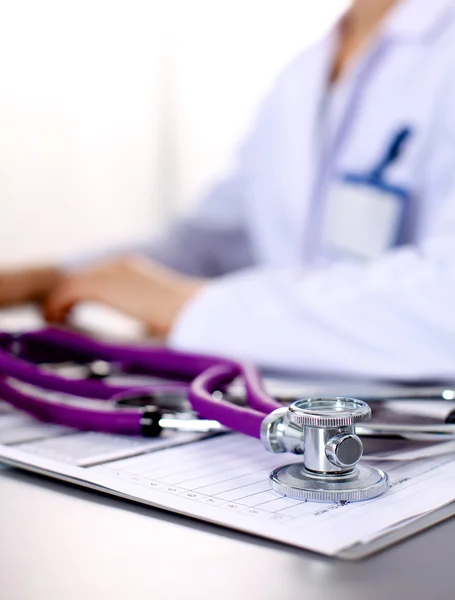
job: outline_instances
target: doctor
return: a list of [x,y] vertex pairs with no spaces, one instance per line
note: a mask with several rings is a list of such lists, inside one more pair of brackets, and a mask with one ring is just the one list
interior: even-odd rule
[[167,337],[173,346],[250,359],[261,366],[388,378],[455,378],[455,0],[354,0],[350,10],[332,32],[288,66],[263,104],[256,121],[239,154],[235,170],[203,199],[195,214],[174,226],[167,237],[139,256],[120,257],[67,273],[48,267],[0,273],[0,301],[5,305],[33,299],[42,301],[48,320],[61,323],[74,305],[85,299],[102,301],[142,320],[153,333]]

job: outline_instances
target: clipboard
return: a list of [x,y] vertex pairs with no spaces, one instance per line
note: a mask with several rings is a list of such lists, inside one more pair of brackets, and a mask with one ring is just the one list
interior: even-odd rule
[[[156,440],[156,449],[149,440],[147,449],[138,445],[129,449],[120,446],[115,454],[96,452],[93,434],[71,431],[61,432],[56,437],[45,432],[46,425],[34,423],[35,441],[7,445],[0,443],[0,461],[11,466],[156,508],[169,511],[299,548],[328,555],[341,560],[357,560],[370,556],[455,515],[455,485],[445,485],[448,477],[455,479],[455,456],[446,456],[443,465],[436,461],[420,461],[421,476],[417,476],[410,482],[405,467],[393,478],[395,498],[393,502],[381,498],[365,503],[355,503],[349,506],[309,503],[302,508],[294,500],[284,511],[282,507],[288,500],[265,490],[267,474],[273,465],[283,463],[283,455],[268,455],[256,441],[239,434],[160,440]],[[244,456],[247,470],[250,460],[252,473],[259,472],[258,482],[242,486],[243,499],[228,501],[238,491],[237,482],[231,485],[233,492],[216,493],[217,483],[199,481],[197,486],[184,488],[183,483],[169,484],[155,476],[142,477],[149,464],[158,472],[165,465],[190,456],[189,462],[182,464],[182,470],[192,469],[191,454],[195,456],[199,471],[194,477],[202,477],[207,470],[200,457],[225,456],[225,462],[219,468],[229,470],[232,460],[226,458],[226,448],[233,451],[232,461]],[[428,489],[426,471],[433,479],[432,491],[436,490],[439,480],[446,489],[433,502],[432,493],[426,497],[414,496],[415,511],[397,513],[375,530],[364,532],[360,530],[337,546],[330,537],[335,529],[340,531],[363,518],[367,524],[378,520],[362,516],[363,512],[372,510],[372,504],[377,503],[375,514],[381,515],[381,501],[386,512],[402,494],[406,498],[414,484]],[[57,460],[39,450],[39,446],[50,448],[68,448],[84,438],[91,438],[92,461],[85,461],[86,467],[71,464],[67,459]],[[118,440],[107,434],[96,434],[102,438],[105,452],[106,444],[117,444]],[[125,466],[141,463],[142,475],[125,470]],[[310,521],[316,531],[309,537],[306,523]],[[127,476],[118,478],[114,473],[117,468]],[[282,513],[284,523],[271,521]],[[35,437],[41,427],[44,433],[41,438]],[[274,502],[277,510],[269,511]],[[3,415],[0,415],[0,434]]]
[[[385,550],[394,545],[414,536],[455,516],[455,501],[428,514],[423,515],[403,526],[366,543],[358,543],[339,552],[334,558],[347,561],[356,561],[364,559]],[[116,492],[105,487],[73,477],[38,467],[20,461],[0,457],[5,466],[16,468],[74,485],[78,487],[87,488],[94,491],[155,508],[164,508],[137,498]]]

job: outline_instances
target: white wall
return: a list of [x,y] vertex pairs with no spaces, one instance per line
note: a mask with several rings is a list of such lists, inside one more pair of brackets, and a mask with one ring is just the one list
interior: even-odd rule
[[257,102],[283,63],[308,43],[327,25],[344,1],[309,2],[305,0],[187,0],[0,0],[0,263],[61,257],[143,237],[160,227],[175,210],[197,196],[203,186],[220,171],[245,128]]
[[158,64],[162,46],[160,2],[82,0],[71,2],[67,0],[0,0],[0,261],[47,258],[102,246],[114,240],[125,241],[151,230],[153,215],[150,201],[154,186],[157,136],[157,115],[159,103]]

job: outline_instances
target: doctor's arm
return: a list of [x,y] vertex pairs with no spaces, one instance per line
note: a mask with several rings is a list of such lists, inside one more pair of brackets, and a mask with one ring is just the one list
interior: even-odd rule
[[255,269],[220,278],[208,284],[188,302],[179,315],[171,333],[171,343],[177,347],[242,357],[265,367],[346,374],[358,376],[406,379],[439,378],[454,379],[455,372],[455,189],[424,242],[419,245],[393,249],[377,261],[367,264],[344,262],[325,269],[312,271]]

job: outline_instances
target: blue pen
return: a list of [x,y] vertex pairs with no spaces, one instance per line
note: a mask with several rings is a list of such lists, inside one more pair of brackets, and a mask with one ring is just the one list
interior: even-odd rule
[[412,130],[409,126],[399,130],[393,139],[384,156],[379,162],[371,171],[362,174],[356,173],[346,173],[343,177],[344,181],[352,183],[372,185],[384,191],[394,194],[399,197],[408,197],[407,191],[400,187],[393,185],[387,183],[384,176],[385,170],[395,162],[402,154],[405,148],[406,143],[412,134]]
[[392,143],[383,158],[379,163],[376,168],[374,168],[370,175],[371,179],[375,181],[383,181],[383,176],[386,169],[388,167],[398,160],[402,153],[408,140],[412,134],[412,131],[410,127],[405,127],[399,131],[393,139]]

